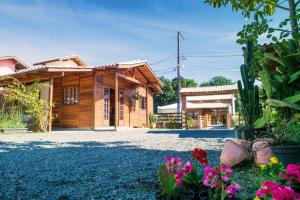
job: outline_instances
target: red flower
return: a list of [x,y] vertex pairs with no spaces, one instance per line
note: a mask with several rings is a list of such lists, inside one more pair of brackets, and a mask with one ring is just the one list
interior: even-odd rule
[[195,148],[192,154],[192,158],[196,159],[198,161],[203,164],[207,164],[206,165],[208,164],[207,155],[205,151],[205,150],[199,148]]

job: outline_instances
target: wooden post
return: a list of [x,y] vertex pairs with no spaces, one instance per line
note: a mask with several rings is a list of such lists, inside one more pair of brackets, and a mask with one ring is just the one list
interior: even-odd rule
[[149,90],[147,85],[146,87],[146,126],[149,127],[149,108],[148,101],[149,103],[148,98],[148,92]]
[[231,115],[228,111],[226,117],[227,117],[226,122],[226,128],[229,129],[231,128]]
[[116,72],[115,74],[115,129],[117,129],[119,122],[119,93],[118,86],[119,88],[118,83],[118,77]]
[[51,77],[49,83],[49,102],[50,108],[48,122],[48,132],[51,132],[52,130],[52,111],[53,95],[53,81],[54,83],[53,77]]

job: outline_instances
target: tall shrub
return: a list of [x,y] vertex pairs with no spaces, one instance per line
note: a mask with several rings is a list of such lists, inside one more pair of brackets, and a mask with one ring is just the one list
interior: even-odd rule
[[7,86],[7,94],[5,95],[5,99],[11,102],[16,102],[16,101],[23,105],[25,109],[25,113],[29,115],[33,122],[32,126],[33,130],[38,131],[43,131],[43,132],[47,131],[48,123],[48,119],[51,109],[53,105],[46,101],[47,100],[40,99],[40,90],[43,85],[43,84],[37,82],[31,85],[26,86],[19,82],[15,80],[11,83],[11,84]]

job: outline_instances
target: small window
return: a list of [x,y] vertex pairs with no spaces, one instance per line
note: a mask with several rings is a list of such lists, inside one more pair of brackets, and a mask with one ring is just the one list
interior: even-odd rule
[[144,109],[142,110],[146,109],[146,97],[141,97],[139,101],[139,105],[140,109]]
[[78,95],[79,91],[78,86],[72,86],[70,87],[65,87],[63,90],[63,104],[68,105],[73,104],[77,104],[78,102]]

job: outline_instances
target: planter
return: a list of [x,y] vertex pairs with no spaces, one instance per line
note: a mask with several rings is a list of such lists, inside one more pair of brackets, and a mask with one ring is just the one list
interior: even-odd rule
[[29,130],[26,128],[2,128],[1,130],[0,128],[0,132],[3,133],[25,133]]
[[246,159],[250,157],[250,155],[248,151],[242,146],[235,142],[231,140],[227,140],[222,151],[220,159],[221,163],[222,163],[230,167],[234,166],[240,163]]
[[150,126],[151,129],[155,129],[156,127],[156,123],[151,123]]
[[292,145],[276,146],[271,146],[272,149],[276,157],[277,156],[279,160],[279,161],[283,163],[286,167],[287,164],[296,163],[300,164],[300,144],[296,145]]
[[250,129],[246,129],[237,127],[235,129],[236,138],[240,140],[245,140],[250,141],[255,139],[254,134],[254,130]]
[[236,143],[240,145],[249,152],[251,152],[251,147],[253,142],[245,140],[237,140]]
[[254,153],[254,160],[256,164],[263,165],[267,164],[270,162],[270,158],[273,156],[273,152],[270,146],[271,145],[273,141],[269,139],[261,139],[254,141],[254,142],[252,146],[252,150]]

